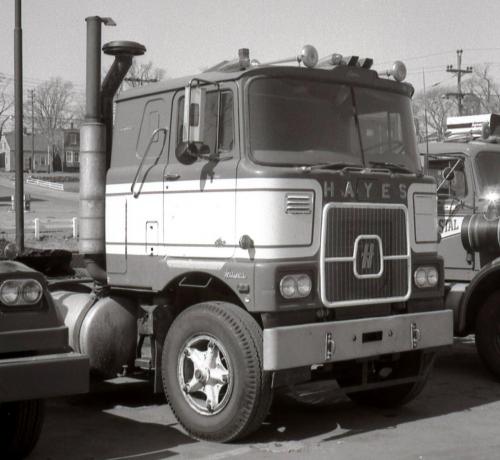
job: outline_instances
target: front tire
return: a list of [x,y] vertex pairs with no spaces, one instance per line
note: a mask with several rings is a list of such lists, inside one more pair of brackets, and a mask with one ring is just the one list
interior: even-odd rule
[[495,377],[500,379],[500,291],[497,291],[490,295],[479,311],[476,322],[476,347],[480,357],[486,367]]
[[179,422],[189,434],[195,438],[209,441],[226,442],[242,438],[258,428],[266,417],[272,400],[271,379],[269,374],[263,372],[262,345],[262,330],[249,313],[235,305],[222,302],[208,302],[195,305],[182,312],[172,324],[166,337],[162,357],[162,371],[164,391],[174,414]]
[[39,438],[44,418],[44,402],[41,400],[30,400],[0,403],[0,451],[2,458],[15,459],[21,459],[26,457],[34,448]]

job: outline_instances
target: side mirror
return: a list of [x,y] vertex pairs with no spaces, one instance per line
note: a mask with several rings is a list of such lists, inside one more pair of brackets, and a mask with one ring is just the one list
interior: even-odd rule
[[443,180],[450,181],[452,181],[453,180],[455,176],[454,169],[448,166],[449,167],[444,168],[442,175],[443,176]]
[[204,119],[203,115],[205,111],[206,93],[206,89],[201,87],[194,87],[189,85],[185,87],[184,98],[183,136],[183,142],[190,144],[194,142],[203,142],[202,136],[204,131]]
[[175,154],[178,161],[182,164],[186,165],[190,165],[194,163],[198,158],[209,158],[210,152],[208,146],[200,142],[185,142],[183,141],[176,146]]

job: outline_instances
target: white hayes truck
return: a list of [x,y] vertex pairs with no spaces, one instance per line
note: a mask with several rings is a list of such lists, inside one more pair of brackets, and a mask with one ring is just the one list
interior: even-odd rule
[[153,371],[156,390],[163,389],[179,422],[195,438],[224,441],[240,438],[258,428],[268,413],[274,388],[310,380],[313,372],[336,381],[353,400],[376,405],[398,405],[419,393],[428,375],[436,349],[452,342],[452,314],[443,307],[442,260],[437,256],[436,185],[432,178],[424,176],[418,159],[410,103],[413,87],[403,82],[404,65],[397,62],[390,73],[396,79],[382,78],[370,68],[373,61],[334,54],[320,60],[313,46],[304,47],[294,67],[251,62],[247,49],[240,50],[238,60],[222,62],[198,76],[175,79],[123,92],[117,97],[114,127],[112,121],[112,99],[134,56],[145,52],[144,46],[131,42],[111,42],[103,46],[104,53],[115,55],[115,62],[100,86],[100,26],[110,18],[88,17],[87,116],[81,131],[81,165],[80,250],[95,281],[93,292],[54,291],[65,313],[75,349],[88,354],[93,372],[107,376],[134,367]]

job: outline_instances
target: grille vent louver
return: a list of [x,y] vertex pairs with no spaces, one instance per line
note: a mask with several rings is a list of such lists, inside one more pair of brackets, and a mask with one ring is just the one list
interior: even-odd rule
[[313,209],[313,197],[312,193],[299,193],[296,192],[292,193],[287,193],[285,199],[285,210],[286,214],[311,214]]

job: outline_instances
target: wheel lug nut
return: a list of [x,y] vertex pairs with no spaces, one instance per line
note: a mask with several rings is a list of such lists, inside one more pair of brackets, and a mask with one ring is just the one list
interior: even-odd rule
[[189,389],[188,385],[184,385],[183,387],[183,391],[186,393],[190,392],[189,391]]

